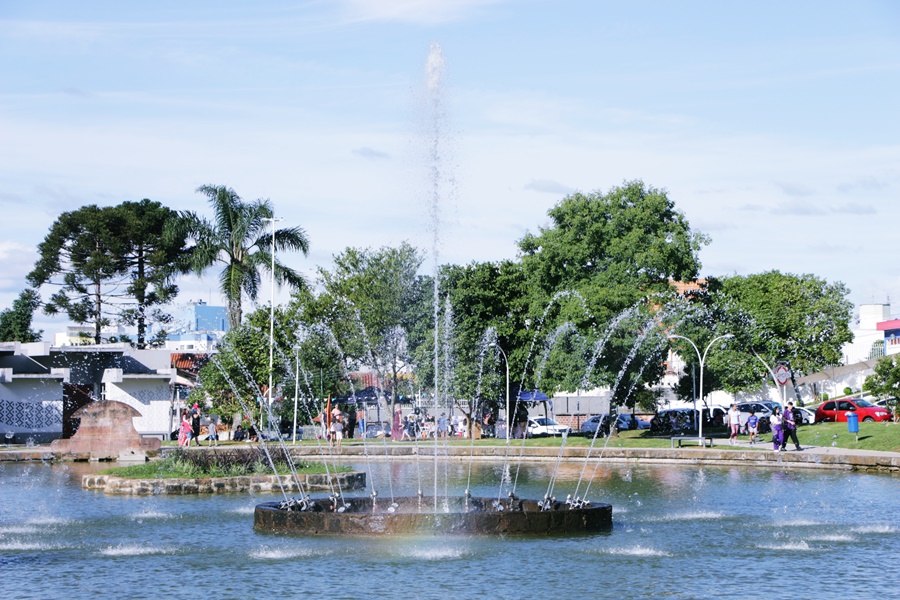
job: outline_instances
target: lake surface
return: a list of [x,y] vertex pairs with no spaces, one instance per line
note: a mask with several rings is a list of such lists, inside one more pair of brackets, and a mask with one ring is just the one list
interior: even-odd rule
[[[270,495],[115,497],[80,489],[83,465],[51,465],[0,463],[0,598],[174,597],[237,598],[296,597],[312,593],[319,598],[636,598],[859,597],[898,597],[894,562],[900,554],[900,528],[895,501],[900,491],[900,479],[892,476],[794,470],[684,466],[605,467],[598,470],[589,497],[614,506],[614,529],[608,534],[571,538],[304,538],[257,534],[251,527],[256,503],[280,498]],[[372,464],[381,499],[389,498],[388,473],[392,475],[395,496],[414,495],[419,480],[428,496],[433,492],[434,471],[431,462]],[[517,483],[520,497],[541,498],[545,491],[554,465],[523,465]],[[497,464],[475,464],[471,475],[473,496],[497,496],[502,467]],[[440,488],[446,485],[452,495],[461,495],[469,476],[469,466],[456,463],[439,467]],[[581,467],[567,466],[560,472],[554,495],[562,499],[573,489]]]

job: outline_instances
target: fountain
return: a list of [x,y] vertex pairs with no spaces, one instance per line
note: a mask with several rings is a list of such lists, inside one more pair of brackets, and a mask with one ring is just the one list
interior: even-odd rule
[[[299,500],[285,497],[283,501],[263,503],[255,507],[254,527],[257,531],[284,534],[315,535],[572,535],[609,531],[612,526],[612,506],[606,504],[575,500],[557,501],[549,492],[540,500],[520,499],[512,488],[503,499],[473,497],[469,488],[460,496],[438,495],[438,436],[434,435],[434,497],[426,500],[420,485],[416,496],[396,497],[381,501],[374,490],[370,497],[346,498],[338,491],[323,499],[314,499],[302,494]],[[441,92],[444,62],[440,46],[433,44],[429,55],[426,68],[426,88],[431,134],[427,156],[428,160],[431,228],[433,236],[435,357],[434,403],[435,413],[447,404],[451,307],[444,308],[445,320],[441,323],[439,290],[440,202],[443,187],[448,181],[442,155],[444,111]],[[441,368],[442,351],[444,362],[444,380]],[[385,446],[385,456],[390,462],[390,454]]]

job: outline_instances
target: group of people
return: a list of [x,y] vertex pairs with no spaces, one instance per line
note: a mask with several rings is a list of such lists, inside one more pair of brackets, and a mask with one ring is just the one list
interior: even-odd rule
[[[183,409],[181,413],[181,422],[178,431],[178,442],[179,446],[190,446],[192,441],[198,446],[200,446],[201,425],[201,412],[198,404],[194,403],[191,409]],[[213,445],[218,446],[218,441],[217,422],[215,416],[210,416],[208,427],[208,445]]]
[[435,434],[440,439],[451,437],[467,437],[468,419],[462,415],[454,415],[450,417],[443,411],[438,417],[426,416],[415,412],[403,417],[402,409],[398,407],[394,414],[391,432],[391,436],[394,441],[411,441],[422,438],[428,438]]
[[330,411],[324,410],[313,418],[313,422],[321,424],[324,430],[324,437],[329,441],[330,445],[340,447],[344,438],[353,438],[358,427],[360,437],[364,437],[366,425],[365,411],[361,408],[357,410],[350,409],[346,411],[342,410],[339,405],[334,405]]
[[[772,435],[773,450],[777,452],[785,451],[788,439],[794,444],[797,451],[802,451],[797,435],[797,425],[793,402],[788,402],[786,408],[783,412],[781,407],[775,407],[769,419]],[[735,444],[742,427],[741,416],[736,404],[732,404],[727,414],[726,419],[730,429],[729,444]],[[755,444],[758,437],[759,419],[751,409],[749,416],[744,424],[748,433],[751,445]]]

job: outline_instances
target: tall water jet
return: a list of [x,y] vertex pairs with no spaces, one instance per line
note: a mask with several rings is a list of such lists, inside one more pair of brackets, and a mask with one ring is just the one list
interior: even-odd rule
[[551,498],[552,486],[542,501],[519,499],[512,490],[506,498],[479,498],[472,495],[468,486],[463,495],[452,497],[444,490],[442,507],[439,511],[438,415],[451,407],[451,354],[452,308],[447,304],[441,314],[440,288],[441,208],[454,192],[446,148],[448,139],[444,92],[445,63],[440,44],[434,43],[430,47],[425,70],[425,96],[429,227],[432,235],[434,355],[433,359],[434,461],[433,509],[429,511],[420,497],[392,498],[388,505],[374,494],[369,498],[335,498],[300,503],[274,502],[257,505],[255,512],[255,528],[261,531],[310,535],[471,534],[494,535],[550,535],[579,534],[610,530],[612,526],[612,507],[608,504],[583,502],[577,506]]
[[[433,361],[434,375],[434,407],[436,415],[439,406],[440,376],[440,351],[439,278],[441,202],[442,179],[441,158],[442,151],[444,111],[443,106],[442,85],[445,63],[440,45],[435,42],[431,46],[426,63],[425,84],[427,118],[430,133],[427,170],[429,175],[430,195],[429,212],[432,237],[433,291],[434,355]],[[435,463],[434,496],[435,511],[437,511],[437,448],[435,447]],[[438,437],[436,433],[435,438],[436,447]]]

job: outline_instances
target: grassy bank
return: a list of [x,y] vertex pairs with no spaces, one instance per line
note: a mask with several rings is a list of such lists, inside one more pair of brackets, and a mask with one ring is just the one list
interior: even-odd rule
[[[99,474],[138,479],[198,478],[205,477],[230,477],[260,474],[268,475],[272,473],[271,467],[263,455],[254,449],[235,449],[204,452],[179,452],[159,460],[135,465],[105,469]],[[326,466],[320,462],[294,461],[294,469],[298,474],[326,474]],[[291,474],[290,466],[285,462],[275,461],[277,474]],[[327,472],[347,472],[351,470],[349,466],[329,466]]]
[[[813,425],[803,425],[798,430],[798,437],[802,446],[828,446],[840,448],[879,451],[900,452],[900,423],[860,423],[859,442],[854,434],[849,433],[847,423],[821,423]],[[593,442],[595,448],[605,446],[615,448],[667,448],[671,446],[671,435],[653,436],[646,430],[621,432],[607,443],[605,438],[599,437]],[[562,437],[544,437],[525,440],[525,447],[560,447]],[[582,447],[591,446],[592,436],[569,435],[566,442],[566,447]],[[725,443],[729,434],[725,428],[714,428],[710,430],[704,430],[704,434],[716,438],[717,445]],[[505,439],[488,438],[474,441],[476,446],[503,446],[507,443]],[[761,451],[770,449],[771,433],[760,436],[761,443],[753,448]],[[470,446],[472,442],[467,439],[454,438],[445,443],[455,446],[463,447]],[[345,440],[344,445],[362,445],[361,440]],[[513,439],[510,443],[514,449],[523,443],[521,439]],[[418,445],[434,445],[434,439],[418,441]],[[369,440],[368,444],[380,447],[383,442],[379,440]],[[402,445],[412,445],[414,442],[401,442]],[[745,434],[739,438],[744,441],[748,439]],[[690,437],[691,433],[686,433],[685,437]],[[746,445],[739,448],[746,450]]]

